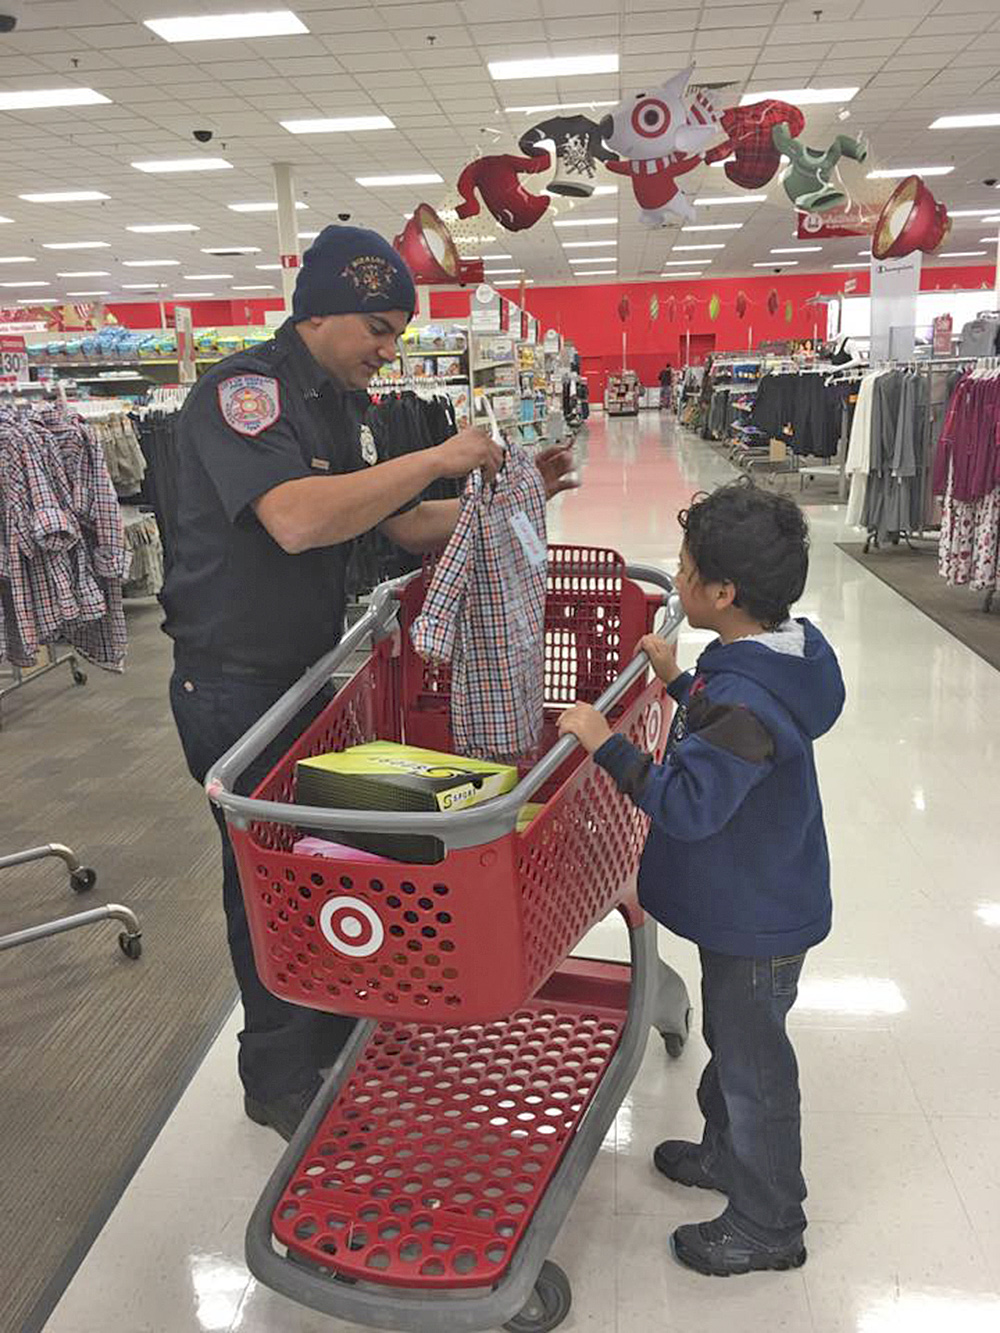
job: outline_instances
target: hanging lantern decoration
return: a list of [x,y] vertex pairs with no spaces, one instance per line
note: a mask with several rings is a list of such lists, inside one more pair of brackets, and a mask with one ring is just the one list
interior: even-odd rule
[[618,316],[623,326],[629,318],[631,308],[628,296],[622,296],[618,304],[617,309]]
[[674,323],[676,316],[676,298],[673,296],[668,296],[666,303],[666,317],[669,323]]
[[769,312],[772,316],[776,315],[779,308],[779,299],[777,291],[772,288],[768,295],[766,304]]
[[695,316],[697,305],[696,299],[692,295],[688,295],[683,298],[682,305],[683,312],[686,319],[689,324],[693,322]]
[[658,296],[654,295],[650,297],[649,306],[649,317],[651,322],[657,322],[660,312],[660,305]]
[[712,322],[716,321],[720,313],[721,307],[721,303],[718,295],[713,293],[710,299],[708,307],[709,318]]
[[793,302],[790,299],[785,302],[784,313],[785,322],[791,324],[793,320],[794,312]]
[[737,294],[735,301],[735,310],[738,318],[743,319],[746,315],[748,307],[748,298],[745,292],[741,290]]

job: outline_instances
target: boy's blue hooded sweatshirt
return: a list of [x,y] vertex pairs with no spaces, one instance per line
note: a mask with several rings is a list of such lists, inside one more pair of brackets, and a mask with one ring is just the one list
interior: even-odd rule
[[674,932],[718,953],[748,957],[795,955],[825,938],[831,926],[829,858],[812,742],[831,728],[845,704],[844,684],[835,655],[819,629],[801,619],[763,636],[710,645],[701,655],[695,673],[681,676],[669,689],[678,706],[663,765],[656,764],[621,735],[615,735],[594,756],[652,821],[639,875],[639,900],[650,914]]

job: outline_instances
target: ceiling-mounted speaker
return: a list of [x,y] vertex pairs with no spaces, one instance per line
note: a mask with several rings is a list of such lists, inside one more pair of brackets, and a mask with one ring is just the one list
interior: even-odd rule
[[944,204],[938,203],[919,176],[912,175],[903,179],[895,189],[883,207],[873,234],[872,253],[876,259],[903,258],[918,250],[929,254],[940,246],[950,231],[951,222]]
[[417,285],[476,284],[484,281],[483,261],[479,259],[463,260],[446,225],[431,206],[421,202],[401,233],[394,238],[393,246],[405,261]]

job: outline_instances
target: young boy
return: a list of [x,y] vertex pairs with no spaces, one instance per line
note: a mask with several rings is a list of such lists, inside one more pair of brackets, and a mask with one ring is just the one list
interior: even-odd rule
[[817,627],[788,615],[804,588],[809,563],[806,520],[793,500],[737,483],[698,498],[678,518],[685,533],[676,584],[689,624],[719,636],[703,651],[694,674],[679,671],[675,646],[648,635],[641,644],[678,707],[662,766],[610,729],[599,712],[580,703],[563,715],[559,729],[576,737],[652,821],[639,875],[640,901],[653,918],[699,946],[702,974],[703,1033],[711,1055],[697,1093],[705,1123],[701,1143],[667,1140],[655,1149],[654,1166],[673,1181],[727,1194],[729,1207],[712,1221],[678,1227],[671,1238],[676,1259],[702,1273],[722,1276],[758,1270],[795,1268],[805,1261],[798,1068],[786,1026],[807,949],[823,940],[832,925],[828,852],[812,742],[831,728],[843,708],[845,691],[836,656]]

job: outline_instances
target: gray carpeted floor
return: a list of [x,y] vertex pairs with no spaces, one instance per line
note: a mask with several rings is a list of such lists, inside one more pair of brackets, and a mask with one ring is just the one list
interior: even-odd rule
[[984,611],[985,593],[949,586],[938,572],[936,543],[922,543],[914,552],[903,546],[864,554],[863,543],[839,543],[840,548],[995,668],[1000,669],[1000,597],[989,614]]
[[0,750],[0,845],[5,852],[51,841],[67,842],[100,875],[96,889],[79,897],[70,891],[62,862],[51,861],[0,872],[0,934],[109,900],[123,902],[139,914],[144,934],[142,959],[130,963],[117,948],[118,925],[109,922],[0,953],[0,1158],[4,1197],[0,1218],[0,1330],[23,1333],[39,1328],[228,1014],[235,998],[221,904],[218,837],[203,797],[186,772],[166,700],[171,645],[159,630],[161,611],[152,601],[129,608],[130,666],[122,678],[88,667],[89,684],[77,689],[63,667],[4,700]]

